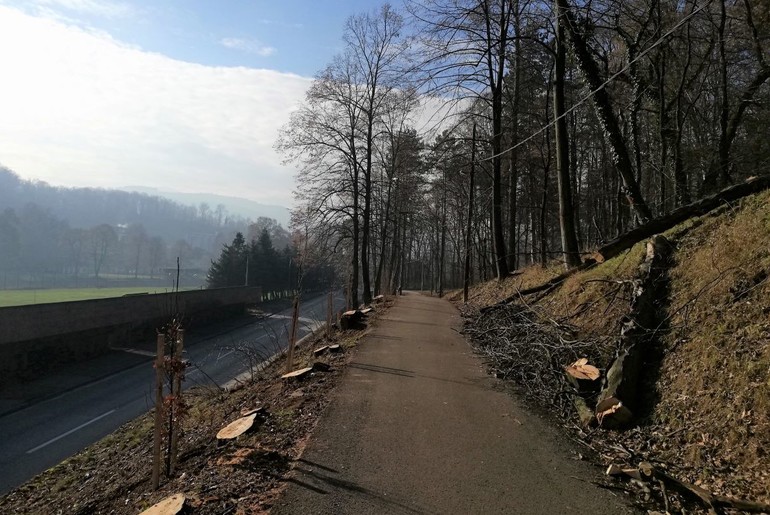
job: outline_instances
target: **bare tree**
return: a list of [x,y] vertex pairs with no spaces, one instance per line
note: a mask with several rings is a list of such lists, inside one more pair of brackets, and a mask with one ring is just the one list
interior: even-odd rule
[[374,12],[361,14],[348,19],[343,38],[347,46],[351,64],[355,70],[355,78],[359,81],[361,108],[364,128],[363,143],[363,200],[361,242],[361,271],[364,303],[371,302],[370,264],[369,260],[371,236],[373,163],[375,151],[376,126],[390,91],[404,82],[401,78],[402,63],[407,47],[401,37],[403,26],[403,18],[387,3]]
[[419,3],[411,2],[411,11],[424,27],[421,43],[425,51],[427,82],[435,93],[454,94],[456,98],[473,98],[482,99],[489,103],[492,124],[490,138],[492,156],[488,158],[492,163],[492,242],[498,280],[507,277],[509,273],[502,215],[503,95],[504,79],[508,69],[508,57],[515,6],[513,0],[431,0]]
[[95,277],[97,281],[107,258],[114,247],[118,240],[117,235],[113,227],[107,224],[102,224],[93,228],[89,231],[88,246],[88,251],[92,259],[92,263]]

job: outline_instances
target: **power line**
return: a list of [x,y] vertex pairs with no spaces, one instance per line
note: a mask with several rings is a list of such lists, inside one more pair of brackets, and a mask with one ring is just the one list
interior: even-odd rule
[[607,79],[599,86],[587,94],[563,113],[526,138],[507,149],[479,160],[481,162],[488,161],[508,153],[523,145],[541,134],[554,125],[557,121],[571,113],[605,87],[619,76],[629,69],[629,67],[645,56],[651,51],[666,40],[692,17],[698,13],[711,3],[712,0],[707,0],[707,2],[684,17],[668,31],[649,47],[641,52],[638,56],[630,61],[622,68]]

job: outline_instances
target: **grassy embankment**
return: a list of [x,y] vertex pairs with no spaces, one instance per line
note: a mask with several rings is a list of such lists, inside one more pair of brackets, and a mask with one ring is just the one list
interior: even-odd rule
[[[770,192],[764,192],[680,225],[664,233],[675,246],[674,263],[669,270],[668,298],[658,299],[665,311],[656,348],[652,349],[641,386],[647,397],[645,415],[632,432],[608,434],[608,438],[632,448],[641,457],[666,464],[681,477],[714,493],[770,502],[770,473],[766,467],[770,442],[770,304]],[[575,330],[574,338],[586,341],[605,341],[618,338],[623,317],[628,311],[633,278],[644,255],[644,240],[628,251],[592,269],[575,274],[548,295],[525,301],[554,320]],[[501,283],[494,281],[478,286],[471,291],[471,302],[478,306],[489,305],[519,290],[546,281],[562,271],[557,265],[545,269],[535,266]],[[612,355],[607,355],[600,368],[609,366]]]

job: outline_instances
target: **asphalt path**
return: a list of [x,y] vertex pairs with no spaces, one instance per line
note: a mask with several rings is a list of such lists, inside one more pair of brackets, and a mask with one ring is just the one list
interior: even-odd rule
[[[154,406],[152,391],[154,379],[151,350],[155,343],[143,342],[129,348],[114,350],[104,356],[75,365],[63,371],[0,393],[0,496],[109,434],[125,423],[147,412]],[[267,358],[286,348],[288,328],[291,322],[291,308],[262,318],[217,325],[196,333],[191,331],[185,335],[185,358],[190,363],[184,385],[185,389],[197,385],[221,386],[248,371],[255,358]],[[326,319],[327,294],[300,302],[299,339]],[[344,296],[335,294],[335,310],[344,308]]]
[[271,513],[276,515],[306,513],[335,515],[354,514],[579,514],[614,515],[633,512],[619,497],[590,483],[602,472],[575,458],[577,453],[562,434],[522,406],[518,400],[503,389],[503,383],[485,374],[482,364],[459,333],[460,315],[448,301],[409,292],[382,316],[372,332],[364,338],[301,458],[297,460],[284,497],[277,502]]

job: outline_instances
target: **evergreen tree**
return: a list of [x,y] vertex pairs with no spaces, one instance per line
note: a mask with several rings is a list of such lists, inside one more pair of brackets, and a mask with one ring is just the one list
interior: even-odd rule
[[[248,249],[242,233],[238,232],[230,245],[224,245],[219,258],[216,262],[212,261],[210,269],[207,275],[207,283],[209,288],[213,288],[235,286],[243,286],[246,282],[246,268]],[[249,284],[254,283],[249,277]]]

